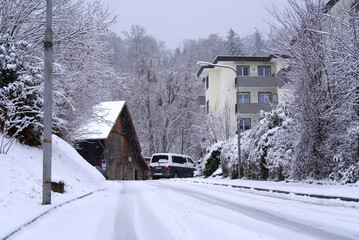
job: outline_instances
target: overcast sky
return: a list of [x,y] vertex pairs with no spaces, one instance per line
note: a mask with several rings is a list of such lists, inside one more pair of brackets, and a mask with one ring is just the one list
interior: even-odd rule
[[157,39],[165,42],[167,47],[173,49],[179,46],[183,39],[191,39],[206,38],[212,33],[217,33],[221,36],[225,37],[229,29],[231,28],[242,37],[253,33],[257,27],[261,32],[268,32],[269,26],[263,21],[271,21],[271,15],[266,11],[266,6],[274,5],[281,8],[286,4],[287,0],[103,0],[117,16],[117,23],[110,29],[122,37],[122,31],[129,31],[132,24],[137,24],[142,26],[146,29],[148,33]]

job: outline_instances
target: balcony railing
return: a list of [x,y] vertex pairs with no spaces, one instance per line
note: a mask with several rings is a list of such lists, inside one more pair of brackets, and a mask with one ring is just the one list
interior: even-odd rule
[[271,104],[267,103],[240,103],[239,106],[238,111],[239,109],[239,114],[259,114],[260,110],[266,111],[267,112],[271,110],[272,109]]
[[276,77],[272,76],[246,76],[242,77],[239,77],[239,87],[242,88],[254,88],[252,87],[259,88],[277,88],[279,85],[279,81]]

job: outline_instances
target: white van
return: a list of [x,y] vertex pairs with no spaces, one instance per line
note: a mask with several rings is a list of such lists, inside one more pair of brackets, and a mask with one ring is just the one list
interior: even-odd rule
[[193,177],[193,173],[196,169],[196,165],[194,161],[189,156],[171,153],[157,153],[152,155],[150,163],[150,175],[152,179],[165,178]]

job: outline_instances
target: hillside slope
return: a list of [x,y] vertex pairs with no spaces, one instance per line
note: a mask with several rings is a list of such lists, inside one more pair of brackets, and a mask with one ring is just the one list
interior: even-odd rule
[[81,157],[74,148],[57,136],[53,136],[52,153],[52,181],[63,181],[65,184],[65,193],[63,194],[52,192],[52,205],[42,206],[42,173],[43,157],[42,149],[38,148],[30,147],[14,142],[8,154],[0,154],[0,239],[7,234],[19,227],[19,223],[25,223],[53,206],[93,191],[103,188],[108,184],[103,176],[92,166]]

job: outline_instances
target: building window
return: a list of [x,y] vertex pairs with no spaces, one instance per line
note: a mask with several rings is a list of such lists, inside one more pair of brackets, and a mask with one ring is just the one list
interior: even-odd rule
[[278,95],[276,94],[272,94],[271,99],[272,103],[278,103]]
[[238,95],[238,103],[250,103],[250,93],[248,92],[238,92],[237,97]]
[[271,66],[258,66],[258,76],[271,76]]
[[240,121],[240,130],[247,130],[251,128],[251,119],[249,118],[241,118]]
[[206,113],[209,114],[209,100],[207,100],[206,105]]
[[265,93],[261,92],[263,93],[258,93],[258,103],[270,103],[271,101],[271,95],[273,94],[266,92]]
[[277,94],[273,94],[269,92],[263,92],[261,93],[262,92],[258,93],[258,102],[261,103],[278,103],[278,96]]
[[250,67],[248,66],[237,66],[237,75],[240,76],[250,76]]
[[209,76],[207,76],[206,79],[206,89],[210,88],[209,87]]

